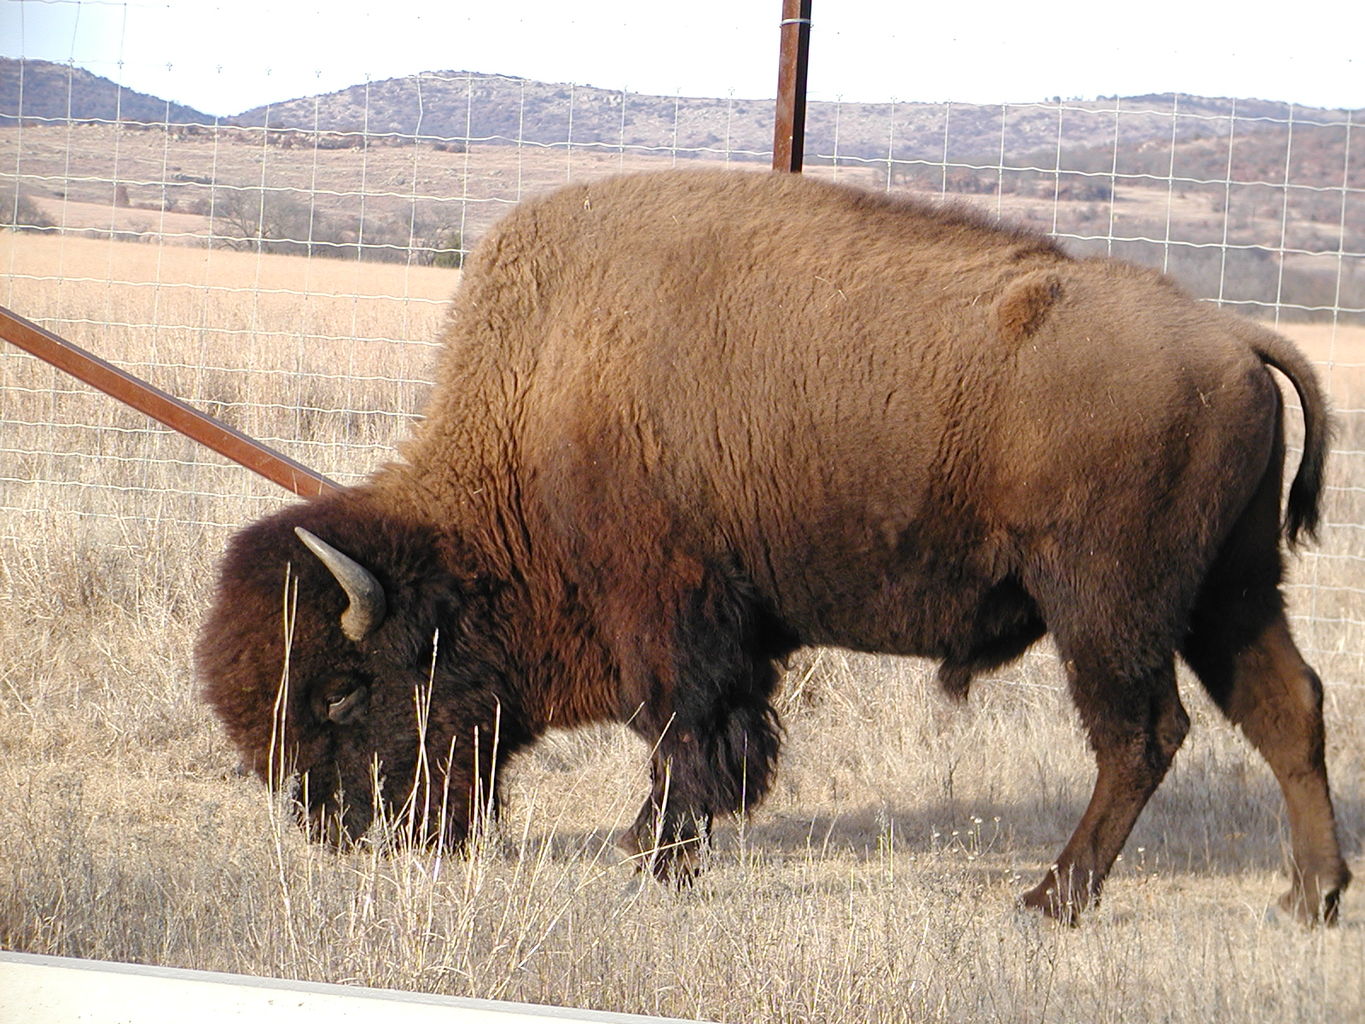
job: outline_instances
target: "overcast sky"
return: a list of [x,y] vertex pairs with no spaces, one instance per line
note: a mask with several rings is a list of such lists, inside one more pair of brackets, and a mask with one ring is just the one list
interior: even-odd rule
[[[468,70],[668,95],[766,97],[775,93],[780,0],[371,0],[233,0],[0,0],[0,55],[69,62],[139,90],[223,116],[275,101],[426,70]],[[1111,6],[1075,0],[913,3],[906,0],[814,0],[810,90],[812,99],[997,102],[1169,92],[1282,100],[1315,106],[1365,108],[1365,1],[1306,2],[1271,6],[1165,0]]]

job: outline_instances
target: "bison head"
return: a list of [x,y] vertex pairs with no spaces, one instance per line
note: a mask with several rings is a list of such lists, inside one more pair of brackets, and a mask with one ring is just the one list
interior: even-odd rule
[[517,707],[506,686],[507,662],[495,628],[498,587],[474,571],[461,571],[459,555],[434,530],[372,513],[347,492],[337,497],[293,507],[250,526],[235,537],[222,563],[214,605],[202,630],[196,653],[205,699],[213,706],[248,767],[276,789],[297,783],[299,815],[312,837],[340,844],[359,837],[379,815],[417,841],[462,842],[479,807],[492,807],[497,764],[524,741]]

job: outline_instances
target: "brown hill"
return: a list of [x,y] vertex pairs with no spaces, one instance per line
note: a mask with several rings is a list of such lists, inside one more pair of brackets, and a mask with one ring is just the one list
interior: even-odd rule
[[[715,152],[760,158],[771,149],[773,100],[642,95],[566,83],[550,83],[465,71],[437,71],[357,85],[335,92],[294,99],[246,111],[230,119],[237,124],[314,131],[385,133],[403,137],[531,144],[654,148],[689,155]],[[809,103],[807,109],[808,159],[925,161],[998,162],[1000,153],[1023,153],[1045,148],[1075,150],[1131,148],[1152,140],[1166,144],[1229,135],[1235,117],[1241,133],[1256,133],[1293,118],[1301,125],[1344,122],[1344,112],[1262,101],[1163,94],[1008,105],[940,103]]]
[[34,121],[125,121],[151,123],[184,123],[213,124],[215,118],[193,108],[136,91],[78,67],[45,61],[0,57],[0,125],[13,124],[22,119]]

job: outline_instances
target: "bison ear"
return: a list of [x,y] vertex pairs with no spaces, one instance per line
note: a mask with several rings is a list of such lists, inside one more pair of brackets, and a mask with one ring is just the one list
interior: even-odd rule
[[341,617],[341,630],[352,642],[359,642],[375,630],[384,620],[387,610],[386,600],[382,586],[374,575],[363,566],[302,527],[296,527],[295,532],[303,543],[314,553],[342,587],[350,602]]
[[1034,272],[1010,282],[995,304],[994,311],[997,329],[1002,339],[1016,344],[1027,339],[1041,327],[1054,303],[1062,296],[1061,280],[1051,272]]

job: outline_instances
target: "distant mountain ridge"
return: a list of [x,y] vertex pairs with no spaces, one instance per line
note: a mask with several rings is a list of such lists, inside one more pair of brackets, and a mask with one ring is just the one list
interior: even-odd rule
[[0,57],[0,126],[11,125],[23,118],[49,120],[159,122],[213,124],[217,119],[196,109],[133,90],[79,67],[45,61]]
[[[768,153],[772,147],[773,99],[707,98],[650,95],[464,71],[435,71],[352,86],[344,90],[255,107],[231,118],[234,123],[311,131],[326,130],[526,143],[658,147],[664,139],[678,152]],[[807,155],[871,160],[942,159],[946,142],[957,159],[992,159],[1003,149],[1014,153],[1057,146],[1060,117],[1068,146],[1079,148],[1115,143],[1115,132],[1124,146],[1148,138],[1172,139],[1172,111],[1188,116],[1177,120],[1176,142],[1227,134],[1231,116],[1274,124],[1290,119],[1291,105],[1282,102],[1160,94],[1032,104],[896,103],[809,102],[807,106]],[[1304,122],[1345,120],[1344,111],[1293,107],[1293,118]]]
[[[681,153],[763,157],[771,148],[773,100],[658,96],[466,71],[436,71],[356,85],[329,93],[284,100],[224,118],[131,90],[77,67],[0,57],[0,125],[25,117],[260,126],[307,132],[361,133],[460,141],[641,148]],[[807,158],[943,161],[947,152],[956,161],[989,161],[1003,151],[1014,153],[1055,150],[1061,137],[1070,150],[1136,145],[1145,140],[1185,142],[1228,134],[1235,114],[1238,134],[1283,128],[1290,115],[1298,123],[1343,121],[1347,113],[1270,101],[1163,94],[1034,104],[864,103],[810,102],[807,112]]]

